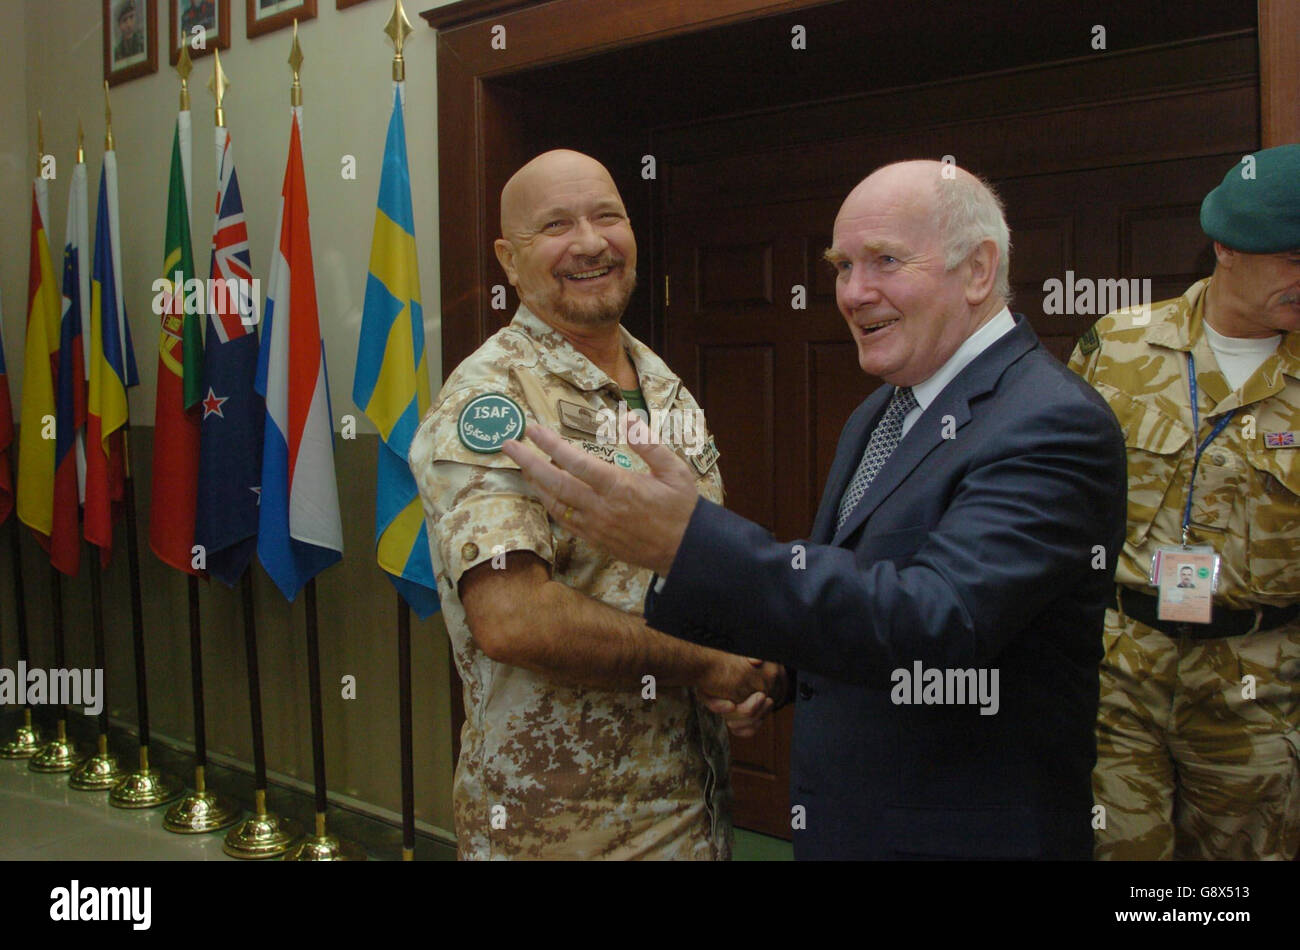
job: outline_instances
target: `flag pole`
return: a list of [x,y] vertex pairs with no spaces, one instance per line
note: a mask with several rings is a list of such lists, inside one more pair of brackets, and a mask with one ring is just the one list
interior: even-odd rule
[[[84,761],[74,771],[69,780],[70,787],[76,790],[89,791],[99,791],[111,789],[124,775],[108,745],[109,721],[108,704],[103,691],[100,692],[101,710],[98,717],[99,730],[96,753]],[[106,659],[100,551],[93,543],[90,547],[89,569],[91,592],[91,612],[94,658],[95,669],[106,670]]]
[[410,625],[410,605],[398,593],[398,637],[401,768],[401,789],[403,832],[402,861],[414,861],[415,833],[413,759],[413,728],[411,674]]
[[[307,837],[284,855],[286,861],[314,861],[365,860],[365,853],[359,846],[328,833],[326,823],[327,793],[325,774],[323,719],[323,706],[320,681],[318,623],[314,575],[305,585],[306,631],[308,650],[310,705],[315,793],[315,817],[314,834]],[[300,73],[303,57],[298,40],[298,24],[295,18],[291,53],[288,61],[292,70],[291,105],[295,110],[302,106],[303,100]]]
[[252,569],[249,565],[241,579],[241,596],[245,636],[255,775],[254,814],[227,833],[223,846],[224,852],[232,857],[248,859],[268,858],[283,855],[303,833],[301,826],[291,819],[282,818],[266,809],[267,777],[256,631]]
[[[206,784],[206,731],[202,660],[201,619],[198,576],[187,573],[187,593],[190,642],[190,659],[195,752],[194,791],[186,793],[166,811],[163,821],[164,828],[175,833],[190,834],[210,832],[228,827],[238,821],[241,810],[235,802],[208,790]],[[188,43],[182,43],[175,68],[180,78],[180,112],[187,117],[191,106],[188,79],[193,68]],[[183,175],[184,206],[182,247],[189,246],[191,226],[188,175]],[[191,315],[186,313],[187,295],[182,287],[173,287],[172,295],[173,305],[179,293],[182,347],[188,347],[192,341],[186,339],[184,323]],[[183,382],[179,409],[185,410],[187,380]],[[183,351],[183,372],[189,372],[191,354]],[[170,206],[173,196],[169,193],[169,222],[166,244],[171,245]],[[187,150],[189,142],[179,142],[180,115],[178,117],[178,145]],[[180,157],[187,169],[189,156],[187,152]],[[156,467],[160,448],[155,444],[154,458]],[[158,500],[158,485],[155,477],[154,502]],[[160,358],[159,373],[167,372]],[[169,246],[165,249],[169,255],[174,249]],[[160,406],[160,412],[168,411],[167,407]],[[156,423],[155,434],[162,431]],[[197,456],[197,441],[193,449]],[[191,532],[190,543],[195,541]]]
[[327,794],[323,721],[323,705],[320,677],[318,623],[315,577],[305,584],[306,633],[308,650],[308,664],[315,804],[315,819],[314,834],[306,837],[285,855],[285,861],[365,861],[366,856],[363,850],[353,842],[341,839],[329,833],[326,824]]
[[229,827],[239,820],[241,809],[233,800],[210,791],[206,788],[206,738],[198,576],[188,575],[188,593],[193,716],[195,735],[195,784],[193,793],[186,793],[168,809],[163,821],[164,828],[175,833],[202,833],[220,830]]
[[[97,718],[99,730],[96,753],[84,760],[73,772],[69,779],[69,786],[76,790],[91,791],[108,790],[121,778],[123,773],[108,747],[108,707],[104,689],[100,692],[101,711]],[[104,672],[106,680],[106,655],[104,637],[102,582],[100,571],[100,552],[94,545],[90,545],[90,564],[91,610],[94,668]],[[78,133],[77,164],[84,165],[84,146],[82,124],[78,118]],[[84,535],[84,508],[78,508],[79,534]]]
[[[14,584],[14,598],[17,626],[19,661],[25,664],[28,658],[28,644],[25,596],[21,566],[21,549],[19,533],[19,519],[16,512],[11,519],[11,537],[12,569]],[[0,747],[0,758],[9,759],[29,758],[39,749],[39,739],[32,722],[30,706],[24,704],[23,725],[19,726],[13,739]]]
[[[74,744],[67,739],[67,707],[60,704],[56,726],[56,737],[43,745],[29,761],[28,766],[30,770],[43,773],[59,773],[72,771],[78,763],[78,755]],[[55,669],[66,670],[65,653],[65,636],[61,589],[61,573],[51,563],[51,603]]]
[[127,532],[127,548],[139,735],[139,768],[127,774],[110,791],[110,805],[121,808],[147,808],[160,806],[180,796],[182,790],[179,781],[172,776],[151,767],[149,759],[150,732],[149,725],[146,657],[145,651],[136,508],[130,444],[131,427],[129,421],[122,427],[124,468],[124,503]]
[[[148,718],[147,683],[135,496],[130,443],[131,428],[129,418],[121,427],[124,470],[123,492],[127,532],[128,565],[136,682],[139,740],[139,769],[125,775],[111,790],[109,798],[111,805],[122,808],[143,808],[159,806],[178,797],[181,791],[180,783],[172,777],[150,767],[148,751],[150,735]],[[114,150],[108,82],[104,80],[106,127],[105,151]],[[114,253],[120,253],[120,249],[114,248]]]
[[[234,858],[255,859],[281,856],[302,833],[300,826],[267,811],[266,805],[266,760],[264,746],[253,583],[247,557],[236,570],[215,569],[212,559],[229,546],[230,538],[215,529],[211,521],[224,519],[228,512],[215,502],[227,497],[212,490],[213,481],[223,483],[231,480],[220,465],[230,454],[239,455],[241,446],[222,426],[225,415],[218,412],[210,423],[205,409],[200,438],[199,496],[196,503],[195,542],[206,546],[210,572],[229,585],[240,584],[248,678],[248,690],[254,762],[254,813],[229,830],[224,838],[223,851]],[[214,50],[212,75],[207,85],[215,100],[214,122],[217,146],[217,199],[210,258],[209,278],[218,281],[229,278],[241,252],[248,269],[239,266],[235,271],[241,281],[251,276],[242,203],[236,212],[226,203],[239,192],[222,103],[229,81],[221,63],[220,50]],[[207,341],[204,352],[204,388],[225,388],[232,378],[232,358],[242,350],[225,351],[226,346],[237,347],[247,338],[256,353],[256,331],[246,331],[236,341],[221,334],[219,321],[230,314],[223,307],[210,307],[207,316]],[[253,380],[247,373],[237,377],[241,424],[246,418],[248,406],[255,406]],[[225,252],[242,244],[233,261],[226,261]],[[241,330],[245,330],[242,295],[238,307]],[[247,369],[246,357],[234,365]],[[253,511],[252,535],[256,534],[256,515]]]
[[[13,517],[12,542],[13,569],[15,585],[15,603],[17,614],[17,623],[19,662],[25,666],[30,657],[24,591],[21,569],[21,551],[18,526],[19,518],[16,510]],[[0,746],[0,758],[9,759],[31,758],[39,749],[41,744],[38,733],[33,724],[30,704],[23,703],[23,723],[16,731],[14,738]],[[38,109],[38,134],[37,175],[40,175],[44,152],[42,115]]]
[[[403,832],[402,860],[414,861],[415,833],[413,756],[413,723],[410,657],[410,606],[399,593],[398,598],[399,706],[401,757],[401,785]],[[394,83],[405,83],[404,42],[413,30],[405,14],[400,0],[395,0],[393,13],[385,27],[385,32],[391,39],[394,49],[392,76]]]
[[[75,745],[67,739],[67,707],[61,706],[56,727],[57,737],[48,743],[29,761],[29,768],[34,771],[46,773],[70,772],[77,766],[79,758]],[[55,666],[59,669],[65,669],[66,643],[61,591],[61,572],[54,564],[54,556],[52,549],[50,570],[51,580],[53,633],[55,652]],[[76,157],[78,166],[84,165],[84,137],[79,119]],[[73,351],[64,352],[61,341],[59,360],[61,378],[64,372],[64,362],[73,359]],[[69,365],[71,372],[75,373],[76,367],[74,359]],[[74,384],[84,385],[84,379],[77,379]],[[58,493],[56,488],[54,503],[58,504]],[[75,199],[75,192],[70,197],[70,206]],[[76,299],[79,307],[81,298],[78,293]],[[79,321],[80,313],[74,315]]]

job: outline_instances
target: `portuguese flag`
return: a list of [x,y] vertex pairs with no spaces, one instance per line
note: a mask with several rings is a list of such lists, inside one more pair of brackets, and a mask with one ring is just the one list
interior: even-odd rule
[[172,144],[163,272],[166,287],[155,299],[162,305],[153,452],[150,546],[163,563],[195,575],[193,547],[199,460],[203,361],[201,327],[203,295],[192,282],[195,275],[190,233],[188,171],[190,148],[190,115],[187,110],[179,113]]

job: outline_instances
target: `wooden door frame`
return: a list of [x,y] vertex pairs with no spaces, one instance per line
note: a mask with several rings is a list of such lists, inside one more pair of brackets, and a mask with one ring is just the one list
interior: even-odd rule
[[[523,123],[510,98],[494,93],[488,81],[543,66],[824,4],[831,0],[712,0],[707,4],[684,3],[680,0],[466,0],[419,14],[437,32],[437,111],[442,357],[443,377],[481,344],[493,325],[488,292],[497,272],[490,242],[497,236],[498,188],[510,171],[532,155],[519,133]],[[1300,59],[1300,4],[1292,0],[1257,0],[1257,19],[1260,53],[1261,142],[1265,147],[1300,141],[1300,89],[1288,75]],[[459,735],[464,716],[459,677],[450,664],[453,764],[459,753]],[[492,48],[495,28],[504,26],[505,48]]]

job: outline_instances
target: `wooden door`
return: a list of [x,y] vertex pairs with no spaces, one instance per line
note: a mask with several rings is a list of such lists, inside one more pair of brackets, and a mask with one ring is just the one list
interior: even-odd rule
[[[668,274],[665,338],[665,358],[694,392],[717,439],[727,507],[760,524],[784,541],[807,536],[843,423],[852,410],[880,381],[865,377],[858,366],[855,347],[835,306],[832,271],[822,258],[838,201],[829,199],[773,206],[763,203],[721,211],[677,212],[665,218]],[[732,777],[737,799],[737,825],[789,838],[789,753],[793,709],[787,706],[754,739],[732,739]]]

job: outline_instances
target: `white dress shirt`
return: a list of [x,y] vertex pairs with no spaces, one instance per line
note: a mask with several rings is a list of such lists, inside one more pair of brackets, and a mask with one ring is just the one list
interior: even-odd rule
[[903,418],[902,431],[904,437],[928,407],[951,381],[971,362],[986,349],[1015,327],[1015,322],[1007,306],[1000,311],[964,341],[947,361],[930,377],[911,388],[918,405]]

